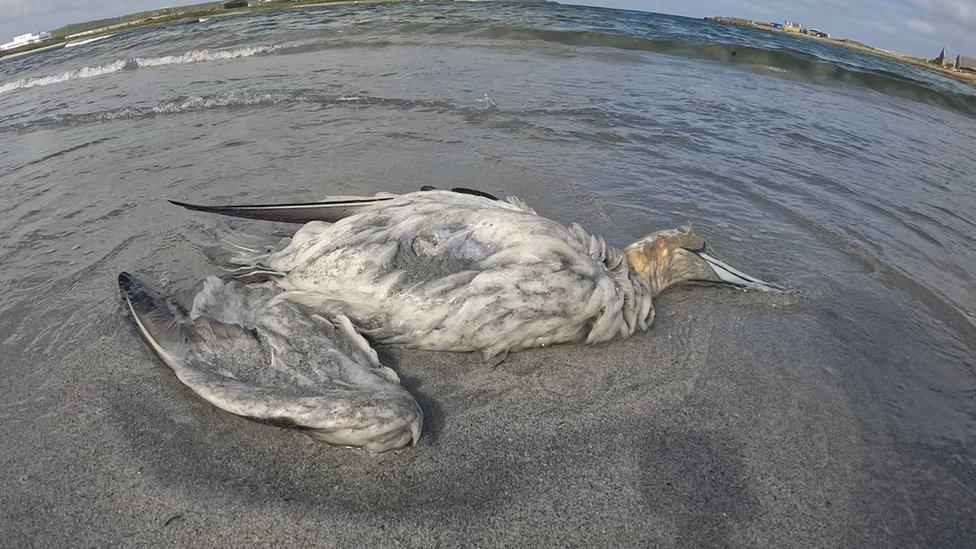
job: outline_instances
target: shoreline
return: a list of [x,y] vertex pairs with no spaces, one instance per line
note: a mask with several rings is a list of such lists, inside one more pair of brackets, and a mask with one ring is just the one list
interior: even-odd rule
[[925,59],[895,52],[881,49],[850,39],[826,38],[795,32],[777,29],[759,22],[723,16],[709,16],[704,19],[713,23],[734,26],[822,42],[849,49],[884,59],[897,62],[913,67],[921,69],[976,87],[976,72],[965,72],[941,67]]

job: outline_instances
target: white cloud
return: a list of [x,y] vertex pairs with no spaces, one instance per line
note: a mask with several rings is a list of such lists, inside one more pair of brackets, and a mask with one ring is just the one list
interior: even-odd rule
[[913,4],[922,8],[936,13],[959,23],[976,23],[976,3],[968,0],[908,0]]
[[910,19],[905,22],[905,27],[914,32],[925,35],[934,35],[937,31],[937,26],[929,22],[917,19]]

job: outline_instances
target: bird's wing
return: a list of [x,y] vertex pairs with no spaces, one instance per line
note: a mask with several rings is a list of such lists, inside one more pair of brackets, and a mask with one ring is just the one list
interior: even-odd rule
[[[171,200],[168,202],[189,210],[235,217],[282,222],[303,224],[313,221],[335,222],[344,218],[373,209],[396,198],[394,194],[382,193],[373,197],[330,197],[322,201],[301,203],[252,205],[226,205],[206,206]],[[475,196],[497,201],[497,197],[480,190],[458,187],[450,190],[454,193]],[[421,192],[436,191],[435,187],[425,186]]]
[[194,303],[194,312],[188,313],[172,300],[125,272],[118,279],[124,301],[142,336],[185,385],[213,405],[231,413],[259,421],[299,429],[316,438],[336,444],[361,447],[379,452],[405,446],[419,437],[423,415],[415,400],[399,384],[395,373],[381,366],[372,349],[343,316],[329,320],[310,316],[290,303],[280,303],[263,293],[254,294],[211,277]]
[[368,210],[393,199],[394,197],[339,197],[317,202],[286,204],[204,206],[169,200],[173,204],[190,210],[235,217],[302,224],[312,221],[322,221],[333,222]]

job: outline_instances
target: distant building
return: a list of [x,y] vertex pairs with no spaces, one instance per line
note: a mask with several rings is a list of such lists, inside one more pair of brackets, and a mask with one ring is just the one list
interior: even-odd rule
[[829,34],[817,29],[807,28],[802,25],[803,24],[787,21],[782,23],[774,22],[770,22],[767,26],[787,32],[791,32],[804,34],[821,38],[830,38]]
[[246,0],[230,0],[223,3],[223,8],[228,9],[245,8],[249,6],[249,2]]
[[954,68],[958,70],[961,69],[976,71],[976,59],[960,55],[957,55],[954,65]]
[[52,36],[50,32],[41,32],[37,33],[30,33],[14,37],[12,41],[4,44],[0,45],[0,51],[4,51],[21,47],[27,45],[42,42],[51,39]]
[[936,58],[931,60],[931,62],[942,67],[958,70],[965,70],[976,71],[976,59],[964,56],[958,53],[954,60],[947,54],[947,50],[944,46],[940,53]]
[[946,67],[951,67],[955,64],[947,54],[945,46],[943,47],[938,57],[935,58],[932,62],[941,66]]

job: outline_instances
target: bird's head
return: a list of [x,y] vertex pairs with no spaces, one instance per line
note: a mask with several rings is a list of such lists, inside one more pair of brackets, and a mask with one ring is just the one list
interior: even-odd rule
[[626,257],[631,268],[650,291],[652,295],[658,295],[669,287],[688,282],[699,282],[732,285],[738,287],[769,291],[777,291],[776,287],[751,276],[745,274],[717,259],[704,240],[694,233],[689,224],[676,229],[657,231],[640,239],[625,249]]

